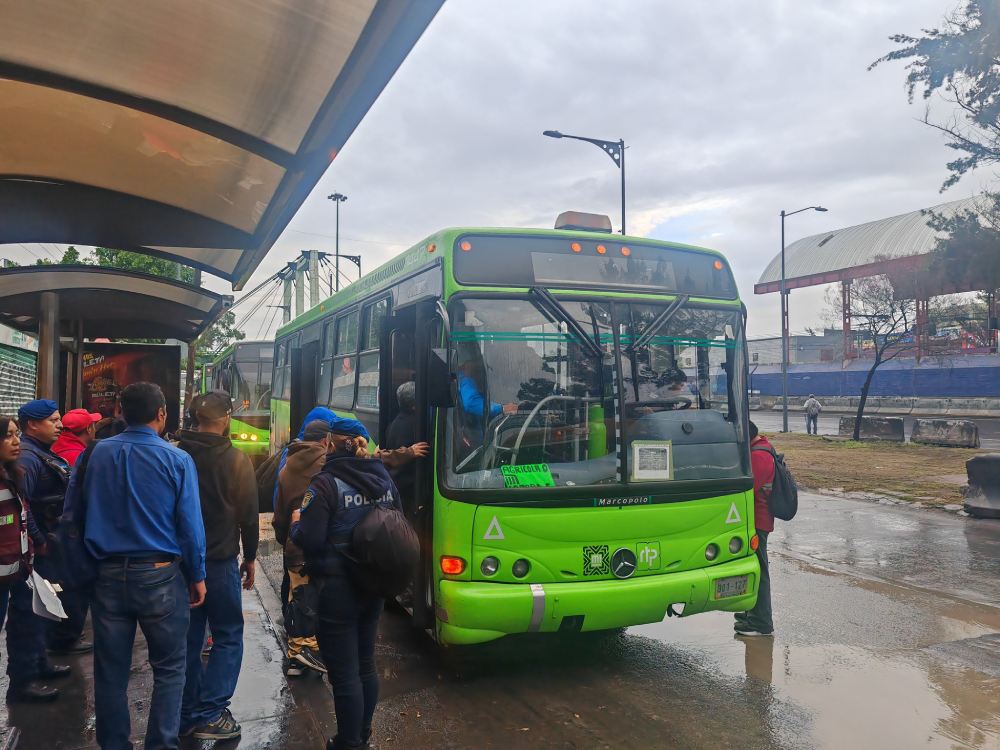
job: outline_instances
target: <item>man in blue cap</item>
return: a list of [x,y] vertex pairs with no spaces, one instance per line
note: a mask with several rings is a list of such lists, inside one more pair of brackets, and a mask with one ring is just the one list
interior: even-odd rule
[[[46,535],[54,532],[60,518],[71,469],[68,463],[51,449],[63,430],[60,412],[55,401],[44,399],[36,399],[21,406],[18,411],[18,421],[22,432],[21,451],[18,463],[23,473],[23,491],[41,532]],[[63,654],[84,654],[92,651],[92,643],[81,638],[89,608],[89,591],[67,591],[60,592],[60,598],[67,615],[65,620],[48,623],[47,646],[51,652]],[[62,580],[62,571],[58,570],[44,557],[40,557],[36,566],[40,575],[49,580],[58,581]]]

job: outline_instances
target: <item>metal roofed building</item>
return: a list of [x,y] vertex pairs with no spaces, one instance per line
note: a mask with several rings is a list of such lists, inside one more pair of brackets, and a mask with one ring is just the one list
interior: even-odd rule
[[[846,281],[891,272],[894,268],[911,269],[915,257],[930,254],[941,235],[926,224],[931,212],[949,217],[966,210],[976,210],[981,199],[972,197],[850,227],[820,233],[797,240],[785,248],[786,290]],[[754,294],[765,294],[780,291],[781,262],[779,253],[766,267],[754,287]]]
[[[836,283],[840,283],[844,311],[843,328],[844,360],[851,358],[850,287],[852,280],[884,274],[901,277],[896,291],[904,289],[903,281],[914,278],[912,272],[920,269],[942,235],[927,224],[932,214],[948,217],[970,210],[978,211],[982,197],[975,196],[854,226],[820,233],[797,240],[785,248],[786,290]],[[927,320],[927,301],[929,297],[944,294],[978,290],[973,278],[965,286],[957,286],[943,280],[938,285],[916,291],[911,283],[904,293],[912,294],[917,303],[917,325],[923,338]],[[781,292],[781,256],[779,252],[767,265],[754,287],[754,294]]]

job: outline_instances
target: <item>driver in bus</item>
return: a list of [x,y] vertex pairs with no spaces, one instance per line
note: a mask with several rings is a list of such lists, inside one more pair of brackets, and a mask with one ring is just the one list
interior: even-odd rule
[[[484,369],[481,361],[477,359],[469,359],[461,365],[458,381],[458,389],[462,408],[466,415],[481,420],[485,410],[484,398],[480,385],[483,381]],[[502,404],[490,401],[488,419],[490,420],[502,414],[511,414],[517,412],[517,404],[513,403]]]

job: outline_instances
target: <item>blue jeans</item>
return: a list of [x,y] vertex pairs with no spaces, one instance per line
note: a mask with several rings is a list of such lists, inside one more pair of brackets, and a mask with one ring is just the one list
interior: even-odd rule
[[383,606],[383,599],[378,595],[359,589],[346,574],[311,579],[321,587],[319,598],[319,622],[317,637],[334,696],[337,725],[337,748],[359,748],[370,733],[372,718],[378,699],[379,685],[375,665],[375,645],[379,619]]
[[[203,605],[191,611],[190,623],[187,633],[186,681],[181,712],[181,727],[187,729],[215,721],[229,705],[239,677],[243,652],[243,618],[241,581],[237,557],[221,560],[206,560],[206,597]],[[213,646],[205,666],[202,662],[202,651],[207,625],[212,634]]]
[[9,690],[19,690],[37,678],[41,669],[47,665],[45,647],[46,620],[34,614],[32,607],[33,593],[24,580],[0,587],[1,610],[0,623],[6,618],[5,626],[8,658],[7,673],[9,677]]
[[154,678],[152,697],[148,705],[148,721],[145,743],[147,750],[175,750],[178,746],[181,701],[185,677],[186,636],[189,622],[188,587],[178,561],[163,563],[117,560],[101,562],[92,603],[92,618],[94,633],[95,701],[97,739],[102,750],[132,749],[129,739],[131,727],[127,692],[137,623],[145,637]]

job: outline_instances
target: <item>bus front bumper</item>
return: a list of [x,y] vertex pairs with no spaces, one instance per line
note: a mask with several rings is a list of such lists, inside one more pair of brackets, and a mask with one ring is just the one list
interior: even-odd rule
[[[436,608],[438,637],[443,644],[465,645],[486,642],[509,634],[531,632],[556,632],[563,628],[586,631],[604,630],[662,621],[671,605],[683,605],[683,616],[714,610],[739,612],[751,609],[756,602],[759,568],[755,555],[706,568],[689,571],[641,576],[625,580],[609,580],[535,584],[514,584],[441,580]],[[714,599],[716,579],[748,575],[746,595]]]

